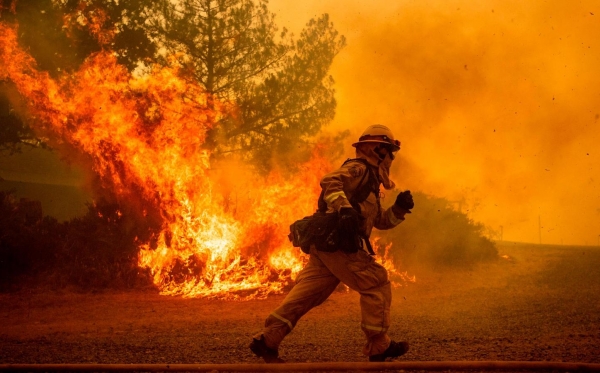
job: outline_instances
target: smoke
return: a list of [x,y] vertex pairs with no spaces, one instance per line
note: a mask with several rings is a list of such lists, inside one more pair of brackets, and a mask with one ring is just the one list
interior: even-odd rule
[[476,220],[503,234],[505,240],[566,244],[596,244],[600,229],[600,153],[597,149],[600,142],[600,74],[597,68],[600,61],[600,5],[589,0],[576,3],[501,1],[407,1],[400,3],[354,1],[329,1],[290,5],[271,0],[270,7],[278,16],[278,22],[291,28],[301,27],[297,22],[328,11],[337,29],[347,37],[348,45],[335,60],[332,73],[336,81],[338,108],[332,130],[349,129],[355,139],[369,123],[382,123],[390,126],[402,143],[401,160],[392,171],[397,185],[458,201],[465,197],[463,208]]

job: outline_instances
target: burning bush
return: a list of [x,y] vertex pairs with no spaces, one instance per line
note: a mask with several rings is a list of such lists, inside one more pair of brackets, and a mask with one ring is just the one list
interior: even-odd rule
[[[1,192],[0,200],[0,289],[7,290],[26,285],[49,286],[55,288],[71,288],[84,291],[104,289],[127,289],[153,286],[151,270],[138,264],[139,242],[152,242],[159,229],[149,220],[142,220],[132,212],[124,210],[117,204],[103,200],[89,205],[87,215],[64,223],[58,223],[55,218],[47,217],[35,221],[24,219],[17,200],[9,193]],[[376,247],[385,248],[386,253],[380,250],[392,272],[397,271],[387,257],[390,253],[395,262],[402,264],[401,271],[418,265],[436,268],[440,266],[465,266],[496,258],[497,252],[495,244],[483,235],[483,226],[470,220],[466,214],[456,211],[448,201],[442,198],[415,193],[416,208],[404,223],[390,231],[377,231]],[[188,261],[177,259],[169,273],[171,286],[185,284],[189,278],[202,278],[204,263],[198,262],[195,256]],[[290,268],[285,268],[286,262],[285,254],[295,258],[299,253],[290,247],[270,260],[282,260],[281,270],[270,269],[265,275],[269,282],[277,283],[291,276]],[[238,293],[254,294],[255,290],[239,287]],[[282,285],[279,290],[289,286],[288,282]],[[246,258],[241,265],[249,265]],[[276,231],[272,234],[282,235]],[[241,282],[240,278],[233,279]]]

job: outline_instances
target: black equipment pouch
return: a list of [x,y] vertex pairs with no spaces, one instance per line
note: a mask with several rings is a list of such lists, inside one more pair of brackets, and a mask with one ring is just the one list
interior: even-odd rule
[[[299,247],[305,253],[309,253],[311,244],[315,245],[316,249],[320,251],[333,252],[341,248],[346,252],[354,253],[363,248],[363,238],[370,254],[374,256],[368,237],[364,237],[357,232],[343,232],[338,229],[339,213],[326,213],[327,209],[327,205],[324,199],[324,191],[322,191],[318,201],[318,209],[316,213],[297,221],[290,225],[290,233],[288,236],[294,247]],[[358,158],[346,160],[343,165],[349,162],[358,162],[364,164],[368,170],[363,174],[358,187],[350,201],[351,205],[360,213],[360,203],[367,199],[370,193],[374,193],[378,198],[379,194],[379,180],[369,164],[363,159]]]
[[303,252],[308,254],[310,251],[310,246],[315,245],[316,249],[322,251],[332,252],[337,250],[339,241],[339,237],[337,229],[339,217],[338,213],[329,214],[317,212],[311,216],[308,216],[296,221],[290,225],[290,233],[288,236],[294,247],[300,247]]
[[310,223],[312,218],[311,216],[308,216],[296,221],[290,225],[290,233],[288,237],[293,246],[301,248],[302,252],[309,253],[311,241],[308,231],[308,227]]

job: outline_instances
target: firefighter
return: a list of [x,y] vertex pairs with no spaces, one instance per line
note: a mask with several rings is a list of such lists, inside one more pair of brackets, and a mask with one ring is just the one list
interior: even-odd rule
[[367,340],[362,352],[372,361],[383,361],[400,356],[408,351],[408,342],[393,342],[387,334],[390,322],[391,286],[386,269],[375,261],[368,238],[373,228],[390,229],[401,223],[414,204],[410,190],[400,193],[391,207],[384,209],[380,206],[379,185],[388,190],[395,188],[389,176],[389,169],[401,144],[386,126],[377,124],[368,127],[354,145],[356,149],[356,158],[347,160],[340,168],[324,176],[321,181],[322,192],[319,201],[319,211],[337,216],[341,236],[352,238],[339,241],[335,250],[323,251],[310,244],[308,263],[298,275],[294,286],[281,304],[266,318],[264,330],[253,337],[250,348],[258,357],[262,357],[267,363],[283,362],[278,355],[278,347],[287,334],[291,332],[300,318],[314,307],[324,302],[341,282],[359,293],[362,318],[361,327]]

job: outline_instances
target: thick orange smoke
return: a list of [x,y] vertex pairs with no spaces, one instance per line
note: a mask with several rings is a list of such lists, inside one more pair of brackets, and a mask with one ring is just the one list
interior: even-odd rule
[[600,235],[600,78],[600,4],[595,1],[566,2],[548,1],[501,1],[431,0],[394,2],[382,1],[309,1],[293,3],[271,0],[270,5],[281,24],[300,29],[298,21],[328,11],[337,29],[347,37],[348,45],[333,62],[332,73],[336,79],[338,106],[334,128],[349,128],[355,137],[369,124],[379,122],[390,125],[402,142],[400,157],[409,164],[394,170],[398,185],[455,200],[465,197],[471,216],[503,234],[503,239],[560,244],[600,244]]
[[326,150],[320,144],[315,147],[312,159],[300,167],[297,175],[287,177],[275,171],[266,178],[258,176],[244,164],[221,164],[215,168],[211,168],[209,151],[202,149],[206,133],[226,110],[233,109],[212,100],[201,88],[178,77],[178,68],[155,67],[148,75],[133,76],[118,64],[111,53],[103,52],[92,55],[76,73],[54,81],[48,74],[37,70],[34,60],[18,46],[15,30],[0,24],[0,81],[10,81],[27,103],[37,130],[51,137],[59,149],[66,146],[86,156],[105,187],[118,196],[123,204],[134,204],[145,212],[158,211],[162,225],[156,241],[140,243],[139,266],[149,268],[155,283],[164,294],[241,299],[260,297],[281,291],[300,269],[304,258],[288,241],[289,225],[295,220],[313,213],[320,190],[319,179],[331,166],[323,154]]

